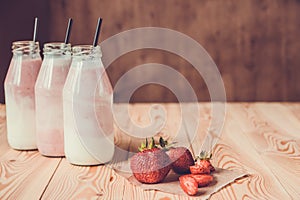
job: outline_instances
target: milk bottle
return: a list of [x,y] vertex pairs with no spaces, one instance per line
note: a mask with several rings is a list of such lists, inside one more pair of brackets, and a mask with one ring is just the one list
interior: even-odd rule
[[111,160],[114,153],[114,145],[113,122],[112,108],[113,94],[111,85],[102,63],[101,58],[102,55],[100,46],[93,46],[83,45],[73,47],[73,53],[72,62],[63,91],[64,125],[64,133],[65,155],[69,162],[76,165],[94,165],[106,163]]
[[35,110],[35,96],[34,87],[40,68],[42,61],[39,53],[40,51],[38,42],[30,41],[16,41],[18,42],[13,42],[12,47],[13,56],[9,68],[4,84],[7,116],[7,136],[9,145],[14,149],[25,150],[36,149],[36,133]]
[[63,43],[45,43],[43,51],[44,57],[35,87],[36,113],[36,123],[37,145],[38,149],[42,155],[49,156],[64,156],[64,140],[63,109],[63,104],[62,91],[69,69],[71,62],[71,45]]

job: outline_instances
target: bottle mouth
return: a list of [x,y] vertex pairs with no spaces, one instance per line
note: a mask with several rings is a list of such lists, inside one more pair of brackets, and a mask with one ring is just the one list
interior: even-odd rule
[[95,46],[95,47],[91,45],[77,45],[72,48],[73,57],[86,56],[97,57],[101,57],[102,55],[101,49],[99,45]]
[[43,53],[45,55],[71,55],[71,44],[69,43],[67,44],[59,42],[50,42],[52,43],[48,43],[44,44]]
[[12,43],[12,52],[18,54],[31,54],[40,52],[39,46],[39,42],[35,41],[16,41]]

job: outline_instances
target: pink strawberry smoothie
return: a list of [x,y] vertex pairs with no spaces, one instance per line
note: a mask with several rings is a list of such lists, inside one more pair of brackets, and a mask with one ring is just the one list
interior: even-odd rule
[[35,87],[36,103],[36,122],[37,142],[37,146],[40,153],[46,156],[64,156],[64,138],[63,115],[63,105],[62,92],[63,88],[69,69],[71,62],[71,55],[66,57],[52,58],[45,58],[42,65]]
[[36,149],[36,133],[35,110],[35,96],[34,87],[40,68],[42,61],[39,56],[33,59],[29,57],[18,56],[13,58],[10,64],[8,72],[5,81],[5,97],[6,101],[7,123],[7,136],[9,145],[13,148],[23,150]]

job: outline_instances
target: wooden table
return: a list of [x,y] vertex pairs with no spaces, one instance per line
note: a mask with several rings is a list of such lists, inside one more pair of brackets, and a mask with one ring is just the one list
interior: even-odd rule
[[[213,164],[221,168],[242,170],[248,172],[250,176],[237,181],[213,195],[211,199],[300,199],[300,103],[228,103],[226,117],[221,138],[213,150]],[[126,199],[188,199],[188,198],[156,191],[145,191],[133,186],[117,174],[110,168],[105,166],[85,167],[74,166],[70,164],[63,158],[49,158],[42,156],[36,151],[17,151],[9,148],[6,138],[5,105],[0,105],[0,199]],[[178,128],[180,111],[178,104],[161,104],[167,112],[167,121],[162,132],[171,138]],[[206,130],[211,120],[210,103],[200,103],[200,117],[201,125],[198,130],[199,138],[194,140],[191,146],[191,151],[195,154],[200,151],[200,143],[202,135]],[[130,104],[129,109],[132,120],[138,124],[149,124],[148,110],[151,104]],[[136,149],[137,142],[117,128],[115,142],[120,147],[131,150]],[[186,129],[188,129],[190,119],[183,119]],[[125,106],[120,103],[120,107]]]

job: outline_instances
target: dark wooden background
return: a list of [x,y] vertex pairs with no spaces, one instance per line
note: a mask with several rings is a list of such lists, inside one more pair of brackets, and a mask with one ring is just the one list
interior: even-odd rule
[[[40,24],[38,38],[42,45],[45,41],[63,41],[66,24],[69,17],[74,19],[73,31],[71,37],[72,44],[87,44],[92,42],[97,19],[100,15],[104,19],[100,41],[102,41],[117,33],[133,28],[151,26],[170,28],[181,32],[191,37],[200,43],[212,57],[220,70],[226,89],[228,101],[300,101],[300,0],[245,0],[241,1],[235,0],[140,0],[58,0],[54,1],[38,0],[12,0],[8,1],[0,0],[0,63],[1,75],[0,100],[4,103],[3,90],[3,84],[11,55],[11,42],[17,40],[30,39],[32,35],[33,18],[39,16]],[[191,65],[186,61],[173,54],[156,50],[140,50],[123,55],[109,67],[108,73],[113,85],[127,71],[136,65],[152,62],[160,63],[171,66],[187,78],[196,92],[200,101],[210,99],[206,86],[201,77]],[[163,101],[177,101],[175,96],[166,88],[155,85],[147,85],[138,89],[130,99],[134,102]]]

